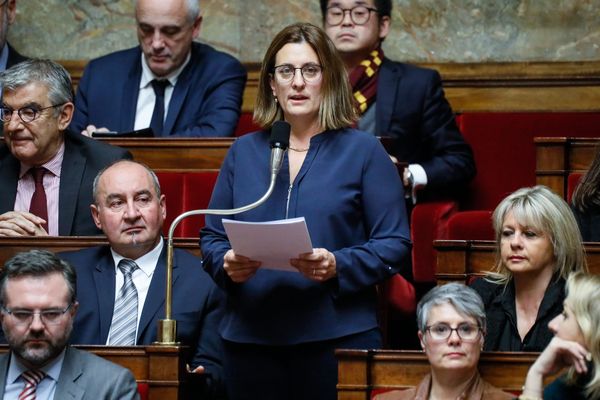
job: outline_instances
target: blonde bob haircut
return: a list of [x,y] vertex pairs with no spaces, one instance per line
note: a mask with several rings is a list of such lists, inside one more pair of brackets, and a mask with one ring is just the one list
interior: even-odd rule
[[[592,399],[596,399],[600,398],[600,288],[600,276],[596,275],[589,275],[581,273],[575,273],[568,278],[566,288],[566,297],[565,304],[571,309],[580,328],[585,342],[585,346],[592,356],[592,366],[589,379],[584,388],[587,398]],[[568,370],[567,379],[569,383],[574,384],[578,381],[578,376],[573,367]]]
[[503,199],[494,211],[492,216],[496,242],[496,260],[495,271],[489,274],[490,278],[499,283],[507,284],[512,278],[512,273],[503,263],[501,257],[501,243],[504,221],[507,215],[512,212],[514,218],[521,225],[542,232],[550,238],[554,254],[554,273],[565,280],[571,272],[583,270],[587,272],[587,264],[580,232],[575,219],[567,203],[545,186],[539,185],[534,187],[521,188]]
[[309,23],[296,23],[285,28],[276,35],[269,47],[262,62],[257,98],[253,116],[254,122],[265,129],[269,129],[275,121],[283,119],[283,113],[272,92],[270,83],[273,78],[276,56],[280,49],[290,43],[307,43],[317,54],[322,70],[322,83],[321,87],[322,99],[319,110],[319,119],[321,130],[339,129],[350,126],[357,118],[357,113],[354,100],[345,67],[334,45],[322,29]]

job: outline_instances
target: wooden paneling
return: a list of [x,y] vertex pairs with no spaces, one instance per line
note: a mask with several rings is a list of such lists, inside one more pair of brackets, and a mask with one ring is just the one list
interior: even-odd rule
[[[442,77],[447,97],[455,112],[501,112],[600,111],[600,61],[588,62],[527,62],[505,63],[432,63],[419,65],[438,70]],[[243,98],[243,112],[252,112],[257,94],[260,63],[246,63],[248,78]],[[72,76],[74,85],[78,84],[87,60],[82,60],[59,61],[68,69]]]
[[[94,237],[4,237],[0,238],[0,268],[11,257],[20,252],[36,249],[41,249],[50,251],[56,253],[66,251],[73,251],[89,247],[109,244],[104,236],[96,236]],[[174,238],[174,247],[187,250],[196,255],[200,256],[200,250],[197,238]]]
[[135,160],[142,162],[156,171],[164,171],[191,172],[205,170],[219,170],[227,152],[235,139],[230,138],[115,138],[108,139],[98,139],[129,150],[133,155]]
[[[424,353],[415,351],[387,350],[337,350],[336,355],[338,362],[338,400],[362,400],[369,399],[368,395],[372,390],[403,389],[416,386],[425,375],[430,372],[430,366]],[[535,360],[538,354],[534,353],[523,353],[491,352],[482,354],[479,363],[479,369],[483,378],[495,386],[506,391],[515,392],[520,391],[529,367]]]
[[[442,283],[454,281],[466,283],[471,276],[482,276],[484,273],[493,269],[495,262],[495,241],[471,240],[435,240],[433,245],[437,253],[436,272],[436,276],[438,283]],[[591,273],[600,274],[600,243],[585,243],[584,245],[589,269]]]
[[600,138],[556,137],[536,137],[534,141],[536,149],[536,183],[545,185],[549,187],[564,198],[567,199],[567,180],[570,173],[575,172],[583,173],[588,169],[595,155],[600,143]]

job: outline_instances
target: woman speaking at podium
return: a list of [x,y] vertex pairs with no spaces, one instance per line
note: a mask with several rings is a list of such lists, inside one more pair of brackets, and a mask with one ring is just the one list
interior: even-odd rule
[[227,209],[251,204],[263,195],[270,182],[269,130],[276,120],[285,120],[291,127],[289,146],[272,195],[264,204],[252,210],[233,216],[236,220],[257,222],[304,217],[314,247],[313,252],[292,257],[288,263],[298,271],[292,272],[261,268],[260,262],[234,253],[226,235],[220,217],[209,216],[200,235],[205,269],[227,294],[226,314],[220,326],[220,332],[225,344],[225,372],[229,399],[325,399],[336,399],[337,365],[334,352],[335,348],[381,348],[381,337],[376,316],[376,285],[398,272],[403,261],[410,253],[409,233],[402,186],[398,173],[379,141],[371,135],[351,128],[356,118],[354,101],[343,64],[331,42],[320,28],[306,23],[298,23],[285,28],[275,36],[263,60],[254,118],[265,130],[240,137],[232,146],[221,169],[210,203],[210,208]]

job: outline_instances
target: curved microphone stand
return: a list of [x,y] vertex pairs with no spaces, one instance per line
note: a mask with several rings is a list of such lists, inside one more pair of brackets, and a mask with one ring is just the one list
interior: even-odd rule
[[176,345],[176,320],[171,319],[172,313],[172,282],[173,260],[173,234],[179,222],[188,217],[198,215],[232,215],[240,213],[256,208],[265,202],[270,196],[274,189],[276,178],[281,167],[285,152],[288,146],[290,129],[289,124],[282,121],[277,121],[272,127],[271,142],[272,150],[270,163],[271,175],[269,187],[264,195],[255,202],[245,206],[233,209],[203,209],[187,211],[177,216],[170,226],[168,233],[167,252],[166,288],[165,297],[165,319],[158,321],[158,332],[156,344],[163,345]]

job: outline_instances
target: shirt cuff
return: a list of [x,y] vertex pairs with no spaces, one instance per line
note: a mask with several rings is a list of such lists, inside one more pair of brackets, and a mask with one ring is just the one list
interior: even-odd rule
[[428,181],[426,172],[422,166],[418,164],[410,164],[408,167],[409,171],[412,173],[414,181],[410,196],[414,205],[417,201],[417,191],[425,187]]

